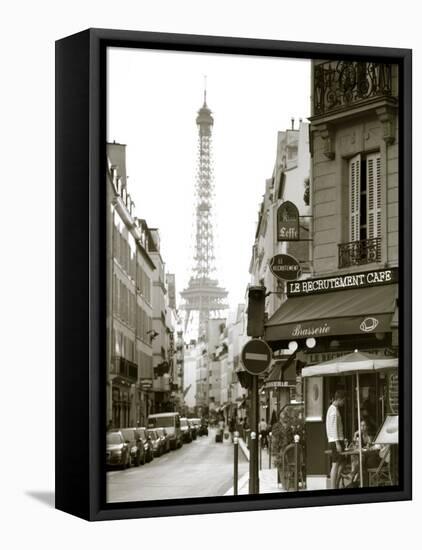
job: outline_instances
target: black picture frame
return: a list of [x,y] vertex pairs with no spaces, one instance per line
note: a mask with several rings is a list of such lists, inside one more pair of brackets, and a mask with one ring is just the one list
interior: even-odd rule
[[[175,34],[99,29],[89,29],[56,42],[56,388],[56,508],[88,520],[102,520],[211,513],[406,500],[412,499],[411,336],[411,257],[412,55],[411,50],[390,48]],[[111,46],[193,52],[316,59],[371,59],[399,65],[400,84],[399,93],[400,138],[399,147],[400,194],[399,201],[400,225],[399,247],[400,253],[400,406],[400,485],[396,488],[386,487],[366,490],[328,491],[276,494],[167,500],[139,503],[105,504],[105,458],[104,453],[105,411],[105,344],[106,332],[105,309],[105,197],[106,128],[105,123],[106,101],[106,48]]]

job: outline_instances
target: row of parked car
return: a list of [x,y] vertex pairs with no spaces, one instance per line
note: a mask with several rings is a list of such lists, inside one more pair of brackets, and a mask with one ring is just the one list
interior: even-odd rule
[[206,423],[198,418],[180,418],[179,413],[163,413],[148,416],[148,428],[140,427],[113,429],[107,432],[106,464],[110,467],[115,466],[123,468],[144,464],[151,461],[155,457],[181,447],[185,443],[189,443],[202,435],[208,435],[208,429]]
[[207,425],[204,421],[199,418],[180,418],[180,425],[182,437],[184,443],[189,443],[194,440],[196,440],[198,436],[208,435],[208,429]]

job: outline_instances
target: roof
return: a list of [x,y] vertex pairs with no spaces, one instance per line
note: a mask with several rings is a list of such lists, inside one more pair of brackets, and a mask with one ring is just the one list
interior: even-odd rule
[[398,287],[395,283],[381,286],[337,291],[305,296],[295,297],[287,299],[266,323],[265,338],[268,341],[287,340],[350,334],[365,334],[391,331],[392,316],[396,308],[396,302]]

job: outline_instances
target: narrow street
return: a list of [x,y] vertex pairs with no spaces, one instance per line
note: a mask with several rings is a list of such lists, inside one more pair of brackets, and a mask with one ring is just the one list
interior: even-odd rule
[[[215,430],[210,429],[208,437],[199,437],[191,443],[184,444],[182,448],[156,458],[151,462],[142,466],[125,470],[112,470],[107,473],[107,502],[123,502],[165,499],[216,496],[223,495],[233,486],[233,446],[229,439],[221,443],[215,443]],[[248,471],[248,463],[240,451],[239,456],[239,477]]]

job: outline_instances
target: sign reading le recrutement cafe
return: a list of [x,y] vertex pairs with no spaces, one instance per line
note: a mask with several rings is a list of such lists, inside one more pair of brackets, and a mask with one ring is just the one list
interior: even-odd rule
[[398,283],[398,268],[387,269],[377,270],[338,276],[310,279],[287,283],[287,294],[289,297],[309,295],[349,289],[353,289],[377,286],[387,284]]

